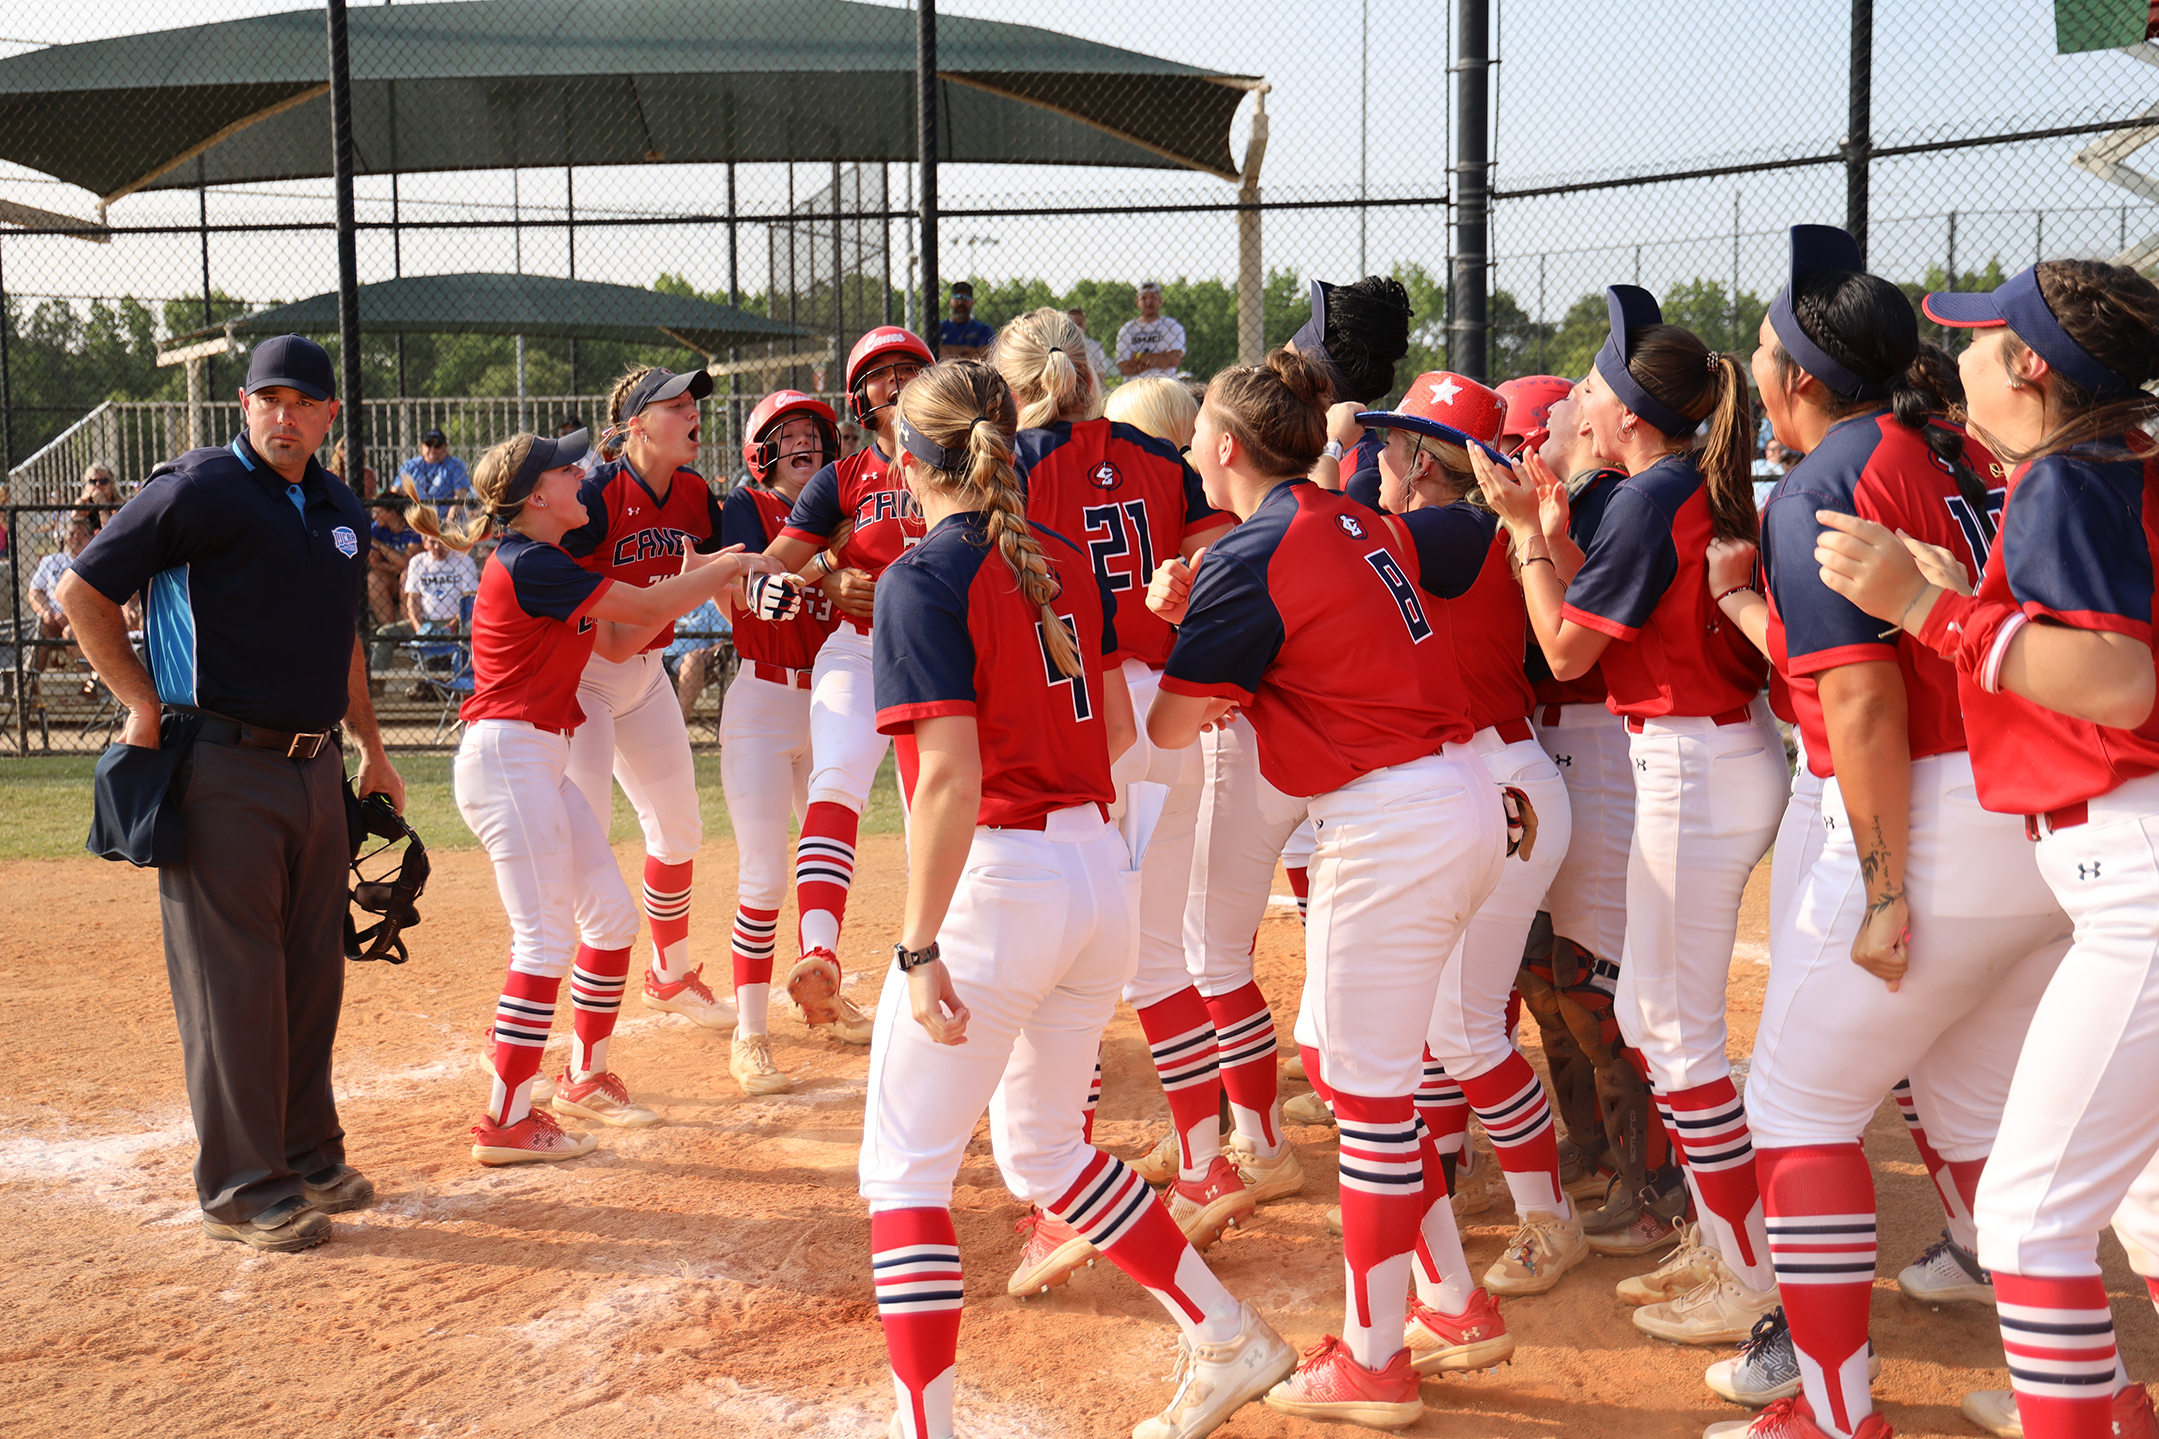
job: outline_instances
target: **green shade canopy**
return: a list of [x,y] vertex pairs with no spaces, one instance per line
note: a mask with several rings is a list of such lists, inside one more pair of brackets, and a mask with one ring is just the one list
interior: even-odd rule
[[[368,333],[458,333],[605,340],[647,344],[663,336],[710,358],[734,346],[805,337],[812,333],[795,326],[701,299],[628,286],[544,276],[492,273],[470,273],[408,277],[359,286],[360,327]],[[230,326],[236,337],[290,333],[335,333],[338,329],[338,296],[332,292],[250,313]]]
[[[349,13],[356,172],[360,175],[546,166],[739,161],[907,161],[917,158],[914,15],[906,9],[836,0],[460,0],[456,3],[354,7]],[[142,189],[323,177],[330,174],[325,22],[318,8],[45,49],[0,61],[0,157],[82,186],[107,202]],[[1234,181],[1239,169],[1228,144],[1231,118],[1254,78],[1221,74],[1033,27],[956,16],[939,18],[941,155],[943,161],[1194,169]]]
[[2152,35],[2159,24],[2159,0],[2054,0],[2058,55],[2136,46]]

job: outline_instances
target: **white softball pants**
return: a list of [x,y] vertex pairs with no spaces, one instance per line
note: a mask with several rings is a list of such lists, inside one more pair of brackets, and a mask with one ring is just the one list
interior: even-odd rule
[[1769,901],[1770,931],[1773,939],[1783,922],[1801,882],[1811,873],[1826,836],[1822,816],[1822,795],[1825,781],[1808,769],[1802,749],[1788,799],[1773,843]]
[[1494,888],[1478,907],[1443,965],[1425,1042],[1454,1080],[1472,1079],[1503,1063],[1515,1050],[1506,1030],[1507,1000],[1520,970],[1525,942],[1540,905],[1568,850],[1571,828],[1568,790],[1554,761],[1534,739],[1510,744],[1489,728],[1477,731],[1469,743],[1493,784],[1513,784],[1528,793],[1540,826],[1530,860],[1511,858],[1502,863]]
[[1136,1009],[1149,1007],[1194,983],[1186,963],[1183,934],[1202,792],[1202,757],[1198,742],[1172,751],[1154,746],[1145,735],[1145,715],[1159,689],[1161,674],[1136,658],[1125,660],[1123,670],[1140,728],[1139,739],[1113,764],[1125,838],[1139,856],[1138,963],[1122,997]]
[[1469,744],[1448,744],[1442,753],[1364,775],[1309,802],[1314,828],[1305,985],[1296,1027],[1298,1040],[1321,1051],[1327,1085],[1354,1096],[1381,1098],[1413,1095],[1423,1076],[1423,1052],[1444,969],[1477,911],[1499,883],[1506,850],[1505,818],[1499,791]]
[[759,678],[746,666],[738,671],[726,694],[721,715],[721,777],[738,853],[738,903],[760,909],[777,909],[783,904],[793,859],[789,820],[805,816],[811,768],[811,692]]
[[2074,939],[2039,1003],[2011,1082],[2006,1110],[1974,1204],[1982,1265],[2019,1274],[2070,1277],[2097,1274],[2096,1237],[2128,1197],[2139,1208],[2116,1221],[2123,1233],[2152,1234],[2159,1225],[2148,1211],[2159,1189],[2147,1170],[2159,1148],[2159,1105],[2153,1101],[2159,1074],[2159,774],[2131,780],[2088,805],[2088,823],[2047,833],[2036,846],[2039,871],[2074,924]]
[[1307,816],[1307,800],[1279,792],[1260,772],[1256,736],[1249,722],[1241,718],[1227,728],[1203,733],[1200,740],[1203,782],[1183,925],[1186,967],[1203,996],[1213,998],[1231,993],[1254,981],[1253,942],[1270,896],[1276,864],[1289,838]]
[[[1627,907],[1627,875],[1636,804],[1627,733],[1621,720],[1602,704],[1540,706],[1535,717],[1552,721],[1536,727],[1539,741],[1564,778],[1571,816],[1572,834],[1544,900],[1556,934],[1574,941],[1608,964],[1617,966],[1624,949]],[[1611,980],[1594,981],[1609,992]]]
[[1645,1056],[1653,1082],[1667,1093],[1728,1077],[1726,991],[1741,896],[1749,876],[1776,831],[1790,788],[1783,747],[1762,700],[1755,700],[1749,722],[1720,726],[1708,718],[1676,717],[1645,721],[1641,732],[1629,734],[1637,802],[1627,884],[1627,931],[1614,1005],[1623,1036]]
[[521,721],[483,718],[468,725],[453,763],[453,789],[459,811],[491,860],[511,932],[511,966],[524,973],[559,978],[569,972],[580,938],[599,949],[626,949],[636,940],[639,916],[605,834],[579,787],[567,777],[571,740]]
[[860,813],[865,809],[878,769],[890,745],[890,737],[877,733],[871,638],[845,622],[826,639],[813,664],[810,725],[813,766],[808,789],[809,803],[834,802]]
[[648,855],[668,865],[692,861],[702,843],[703,830],[690,745],[678,698],[655,649],[618,663],[593,655],[581,677],[576,697],[587,718],[570,739],[569,773],[605,833],[612,810],[611,778],[620,783],[640,822]]
[[1102,1036],[1133,963],[1137,933],[1133,912],[1139,883],[1121,837],[1091,804],[1054,812],[1042,832],[978,828],[939,939],[943,960],[970,1017],[964,1045],[935,1044],[912,1016],[908,981],[895,973],[884,983],[868,1075],[858,1187],[873,1209],[949,1206],[956,1174],[978,1118],[989,1108],[992,1146],[1008,1189],[1018,1199],[1046,1205],[1068,1190],[1094,1153],[1083,1137],[1083,1114]]
[[1866,906],[1859,853],[1836,779],[1819,782],[1822,844],[1771,937],[1771,970],[1745,1098],[1749,1121],[1759,1147],[1849,1144],[1860,1138],[1886,1092],[1908,1074],[1931,1142],[1947,1160],[1985,1159],[1995,1142],[2014,1066],[2036,1007],[2070,943],[2070,922],[2043,881],[2020,817],[1988,813],[1978,803],[1968,753],[1960,752],[1914,760],[1905,880],[1910,914],[1910,966],[1896,993],[1850,959]]

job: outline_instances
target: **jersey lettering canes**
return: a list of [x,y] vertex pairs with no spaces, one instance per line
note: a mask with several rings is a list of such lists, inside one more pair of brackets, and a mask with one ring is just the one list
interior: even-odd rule
[[[920,513],[893,464],[874,445],[821,469],[807,484],[787,518],[782,535],[823,547],[845,523],[854,526],[837,555],[840,565],[862,570],[876,580],[888,565],[923,538],[924,528]],[[849,618],[846,623],[868,634],[871,622]]]

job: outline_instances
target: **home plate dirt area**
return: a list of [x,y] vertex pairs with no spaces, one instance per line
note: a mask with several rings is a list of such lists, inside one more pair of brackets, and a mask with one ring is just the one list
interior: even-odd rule
[[[813,1038],[775,1005],[774,1054],[798,1087],[780,1098],[744,1099],[728,1076],[725,1039],[629,1001],[612,1056],[635,1096],[665,1116],[659,1128],[604,1132],[596,1155],[558,1166],[484,1170],[469,1158],[467,1133],[487,1095],[479,1045],[502,974],[507,932],[483,854],[440,851],[408,966],[351,966],[337,1070],[351,1157],[380,1187],[375,1208],[338,1217],[332,1242],[297,1256],[262,1255],[203,1237],[190,1180],[192,1145],[150,875],[86,858],[0,864],[0,1014],[10,1058],[0,1085],[0,1363],[0,1431],[39,1436],[767,1435],[883,1436],[893,1400],[871,1294],[867,1214],[854,1189],[867,1051]],[[960,1175],[954,1210],[968,1280],[958,1403],[962,1435],[1120,1439],[1168,1399],[1177,1332],[1144,1290],[1105,1264],[1026,1304],[1005,1297],[1023,1208],[1005,1193],[980,1130]],[[1730,1351],[1679,1348],[1639,1335],[1611,1286],[1652,1263],[1592,1258],[1549,1294],[1503,1304],[1520,1349],[1500,1371],[1429,1383],[1418,1436],[1695,1436],[1707,1422],[1740,1416],[1701,1386],[1701,1369]],[[1901,1297],[1892,1278],[1940,1229],[1940,1210],[1893,1105],[1883,1104],[1867,1137],[1882,1204],[1882,1263],[1872,1318],[1887,1416],[1900,1435],[1974,1435],[1957,1410],[1966,1389],[2009,1387],[1991,1309],[1927,1309]],[[1299,1346],[1339,1327],[1343,1276],[1323,1218],[1336,1196],[1333,1131],[1292,1127],[1309,1179],[1302,1195],[1268,1206],[1209,1253],[1215,1270]],[[900,836],[864,836],[842,954],[857,1001],[874,1008],[904,895]],[[1108,1031],[1097,1142],[1130,1158],[1146,1150],[1168,1115],[1135,1019],[1122,1009]],[[698,860],[692,942],[716,988],[725,988],[735,855],[714,842]],[[2101,1250],[2130,1374],[2155,1378],[2159,1321],[2110,1236]],[[1763,986],[1765,872],[1756,876],[1732,969],[1732,1053],[1748,1053]],[[1285,909],[1261,928],[1258,971],[1286,1040],[1299,996],[1301,929]],[[1463,1221],[1470,1261],[1481,1274],[1513,1228],[1496,1176],[1489,1210]],[[1287,1418],[1254,1404],[1217,1432],[1242,1438],[1356,1432]],[[640,854],[617,850],[634,891]]]

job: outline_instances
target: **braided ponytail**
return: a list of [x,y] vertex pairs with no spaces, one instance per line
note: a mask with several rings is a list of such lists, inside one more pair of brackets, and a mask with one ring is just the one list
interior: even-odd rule
[[414,506],[409,521],[417,531],[463,553],[468,551],[486,536],[494,522],[508,527],[523,510],[525,500],[505,504],[502,499],[539,437],[522,432],[487,449],[473,467],[473,490],[482,503],[481,512],[470,517],[463,528],[443,528],[434,505],[421,503]]

